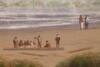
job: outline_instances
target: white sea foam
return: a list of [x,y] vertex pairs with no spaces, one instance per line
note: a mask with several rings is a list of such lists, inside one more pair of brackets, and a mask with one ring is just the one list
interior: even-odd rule
[[30,28],[34,28],[45,27],[58,26],[67,25],[71,25],[73,23],[65,23],[59,24],[53,23],[55,24],[44,24],[32,25],[18,25],[6,26],[1,26],[0,29],[17,29]]

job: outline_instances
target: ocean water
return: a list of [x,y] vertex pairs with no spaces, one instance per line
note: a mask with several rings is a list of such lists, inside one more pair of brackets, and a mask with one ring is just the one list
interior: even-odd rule
[[93,11],[89,12],[81,12],[77,9],[67,9],[63,8],[61,9],[33,9],[35,10],[31,9],[0,9],[0,29],[15,29],[26,28],[30,28],[43,27],[54,26],[69,25],[78,24],[79,19],[78,21],[78,19],[80,14],[84,15],[88,15],[89,20],[89,24],[90,23],[100,22],[99,17],[100,19],[100,17],[97,12],[91,12]]

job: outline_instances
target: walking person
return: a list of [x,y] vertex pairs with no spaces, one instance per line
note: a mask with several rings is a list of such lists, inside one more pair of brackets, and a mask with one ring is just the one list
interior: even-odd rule
[[60,42],[61,38],[59,33],[57,33],[55,38],[56,44],[56,48],[59,48],[60,44]]
[[13,40],[13,42],[14,48],[18,48],[18,38],[15,36]]

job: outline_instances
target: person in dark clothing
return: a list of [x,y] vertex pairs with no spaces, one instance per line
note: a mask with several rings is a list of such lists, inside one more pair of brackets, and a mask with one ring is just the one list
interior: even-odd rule
[[61,40],[60,36],[61,35],[57,33],[55,39],[56,43],[56,47],[59,48],[60,44],[60,38]]
[[13,42],[14,48],[18,48],[18,38],[15,36],[13,40]]
[[24,44],[23,40],[20,40],[19,43],[19,47],[22,47]]
[[85,19],[85,29],[88,29],[88,16],[86,14]]
[[50,48],[51,47],[49,42],[48,41],[47,39],[46,41],[46,45],[43,47],[48,48]]

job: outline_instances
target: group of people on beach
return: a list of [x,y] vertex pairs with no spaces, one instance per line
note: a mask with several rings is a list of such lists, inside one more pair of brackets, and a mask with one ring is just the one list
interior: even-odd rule
[[[18,37],[16,35],[13,39],[13,42],[14,48],[26,48],[34,46],[32,47],[36,48],[51,48],[51,45],[48,40],[45,41],[45,45],[43,47],[41,36],[39,34],[36,38],[35,36],[33,40],[18,40]],[[57,33],[55,39],[56,44],[56,48],[59,48],[60,44],[60,42],[61,38],[59,33]]]
[[87,15],[80,15],[79,18],[80,30],[88,29],[88,23],[89,25],[88,20],[89,20]]
[[[45,46],[42,45],[42,43],[41,36],[39,34],[38,36],[33,38],[35,39],[31,41],[29,40],[18,40],[18,37],[15,36],[13,40],[13,42],[14,48],[18,48],[22,47],[27,48],[27,46],[31,46],[29,47],[33,46],[37,48],[43,48],[41,47],[50,48],[51,46],[51,45],[47,39],[45,42]],[[88,16],[86,15],[81,15],[80,14],[79,19],[80,30],[88,29]],[[56,48],[59,48],[61,38],[59,33],[57,33],[55,38]],[[35,40],[35,41],[34,42],[34,40]]]

